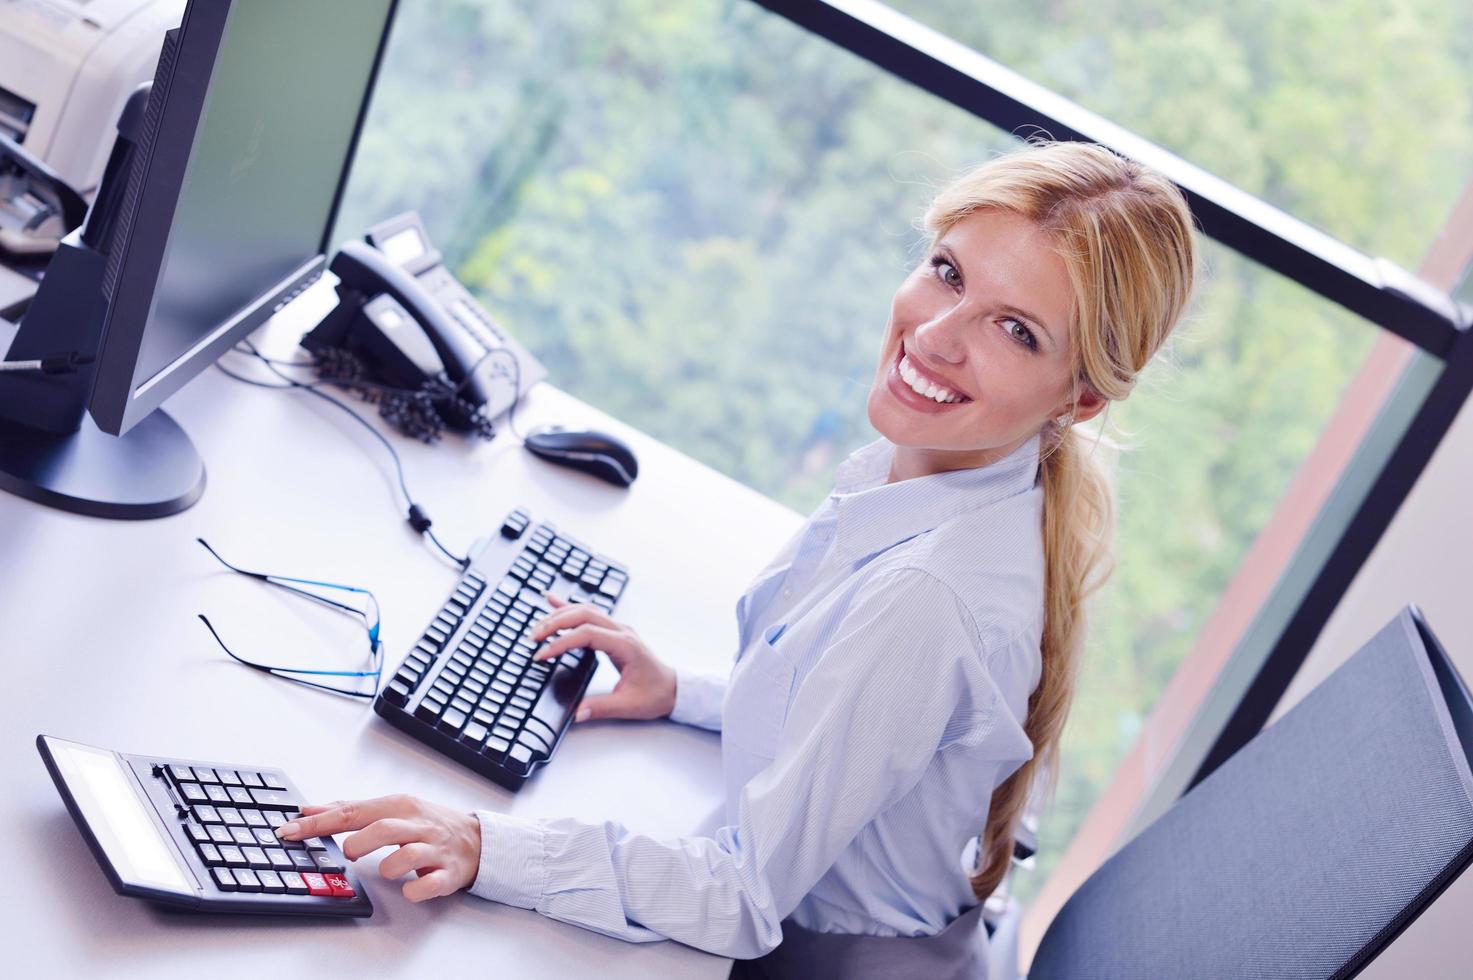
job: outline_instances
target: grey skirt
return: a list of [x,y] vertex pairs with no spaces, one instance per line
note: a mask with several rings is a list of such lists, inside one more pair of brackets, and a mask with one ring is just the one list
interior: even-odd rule
[[951,922],[937,935],[921,937],[886,937],[813,932],[786,920],[783,924],[783,941],[777,948],[759,959],[735,962],[731,975],[734,980],[907,980],[985,980],[987,973],[987,936],[981,920],[982,905],[978,904]]

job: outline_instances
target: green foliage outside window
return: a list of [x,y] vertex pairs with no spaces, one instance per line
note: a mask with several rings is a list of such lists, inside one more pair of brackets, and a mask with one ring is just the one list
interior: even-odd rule
[[[925,247],[914,222],[934,186],[1014,143],[1010,137],[743,0],[628,0],[615,4],[506,0],[404,0],[338,232],[342,237],[403,208],[418,208],[460,276],[547,365],[554,384],[805,513],[823,498],[838,459],[873,436],[863,409],[892,292]],[[1473,170],[1473,11],[1422,0],[1321,4],[1177,2],[1015,4],[906,0],[898,8],[1359,248],[1414,268]],[[1213,243],[1205,243],[1209,279],[1170,353],[1111,416],[1131,447],[1118,466],[1120,565],[1099,608],[1055,806],[1045,822],[1040,872],[1019,883],[1025,896],[1038,886],[1104,785],[1305,456],[1377,331]]]

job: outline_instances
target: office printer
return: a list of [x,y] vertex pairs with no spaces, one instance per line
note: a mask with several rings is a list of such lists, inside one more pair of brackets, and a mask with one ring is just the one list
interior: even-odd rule
[[57,199],[56,180],[63,181],[67,189],[88,198],[97,188],[116,135],[116,122],[125,100],[142,83],[153,78],[166,30],[179,26],[186,0],[0,0],[0,134],[18,143],[33,159],[27,165],[10,158],[0,160],[0,227],[5,247],[0,249],[0,315],[13,315],[29,299],[64,229],[44,204]]

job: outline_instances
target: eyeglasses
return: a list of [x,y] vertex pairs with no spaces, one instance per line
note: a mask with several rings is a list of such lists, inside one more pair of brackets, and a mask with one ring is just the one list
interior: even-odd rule
[[[379,638],[381,622],[378,601],[370,590],[347,585],[270,574],[242,569],[225,560],[202,537],[196,540],[222,565],[231,571],[275,586],[333,608],[345,614],[361,620],[367,631],[369,647],[368,669],[358,671],[309,669],[270,665],[246,659],[231,651],[204,613],[198,616],[224,652],[233,659],[248,667],[294,683],[357,698],[371,699],[377,696],[382,670],[382,645]],[[373,678],[373,692],[368,692],[325,684],[291,675]],[[300,586],[307,586],[359,594],[367,598],[368,609],[361,609]]]

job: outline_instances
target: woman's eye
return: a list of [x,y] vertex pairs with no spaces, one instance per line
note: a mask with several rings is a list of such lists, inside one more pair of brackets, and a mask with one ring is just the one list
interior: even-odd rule
[[932,260],[935,273],[940,280],[952,287],[959,287],[962,281],[959,271],[945,259],[937,257]]
[[1005,322],[1009,324],[1008,331],[1013,338],[1031,349],[1036,349],[1037,343],[1031,331],[1022,323],[1015,319],[1009,319]]

